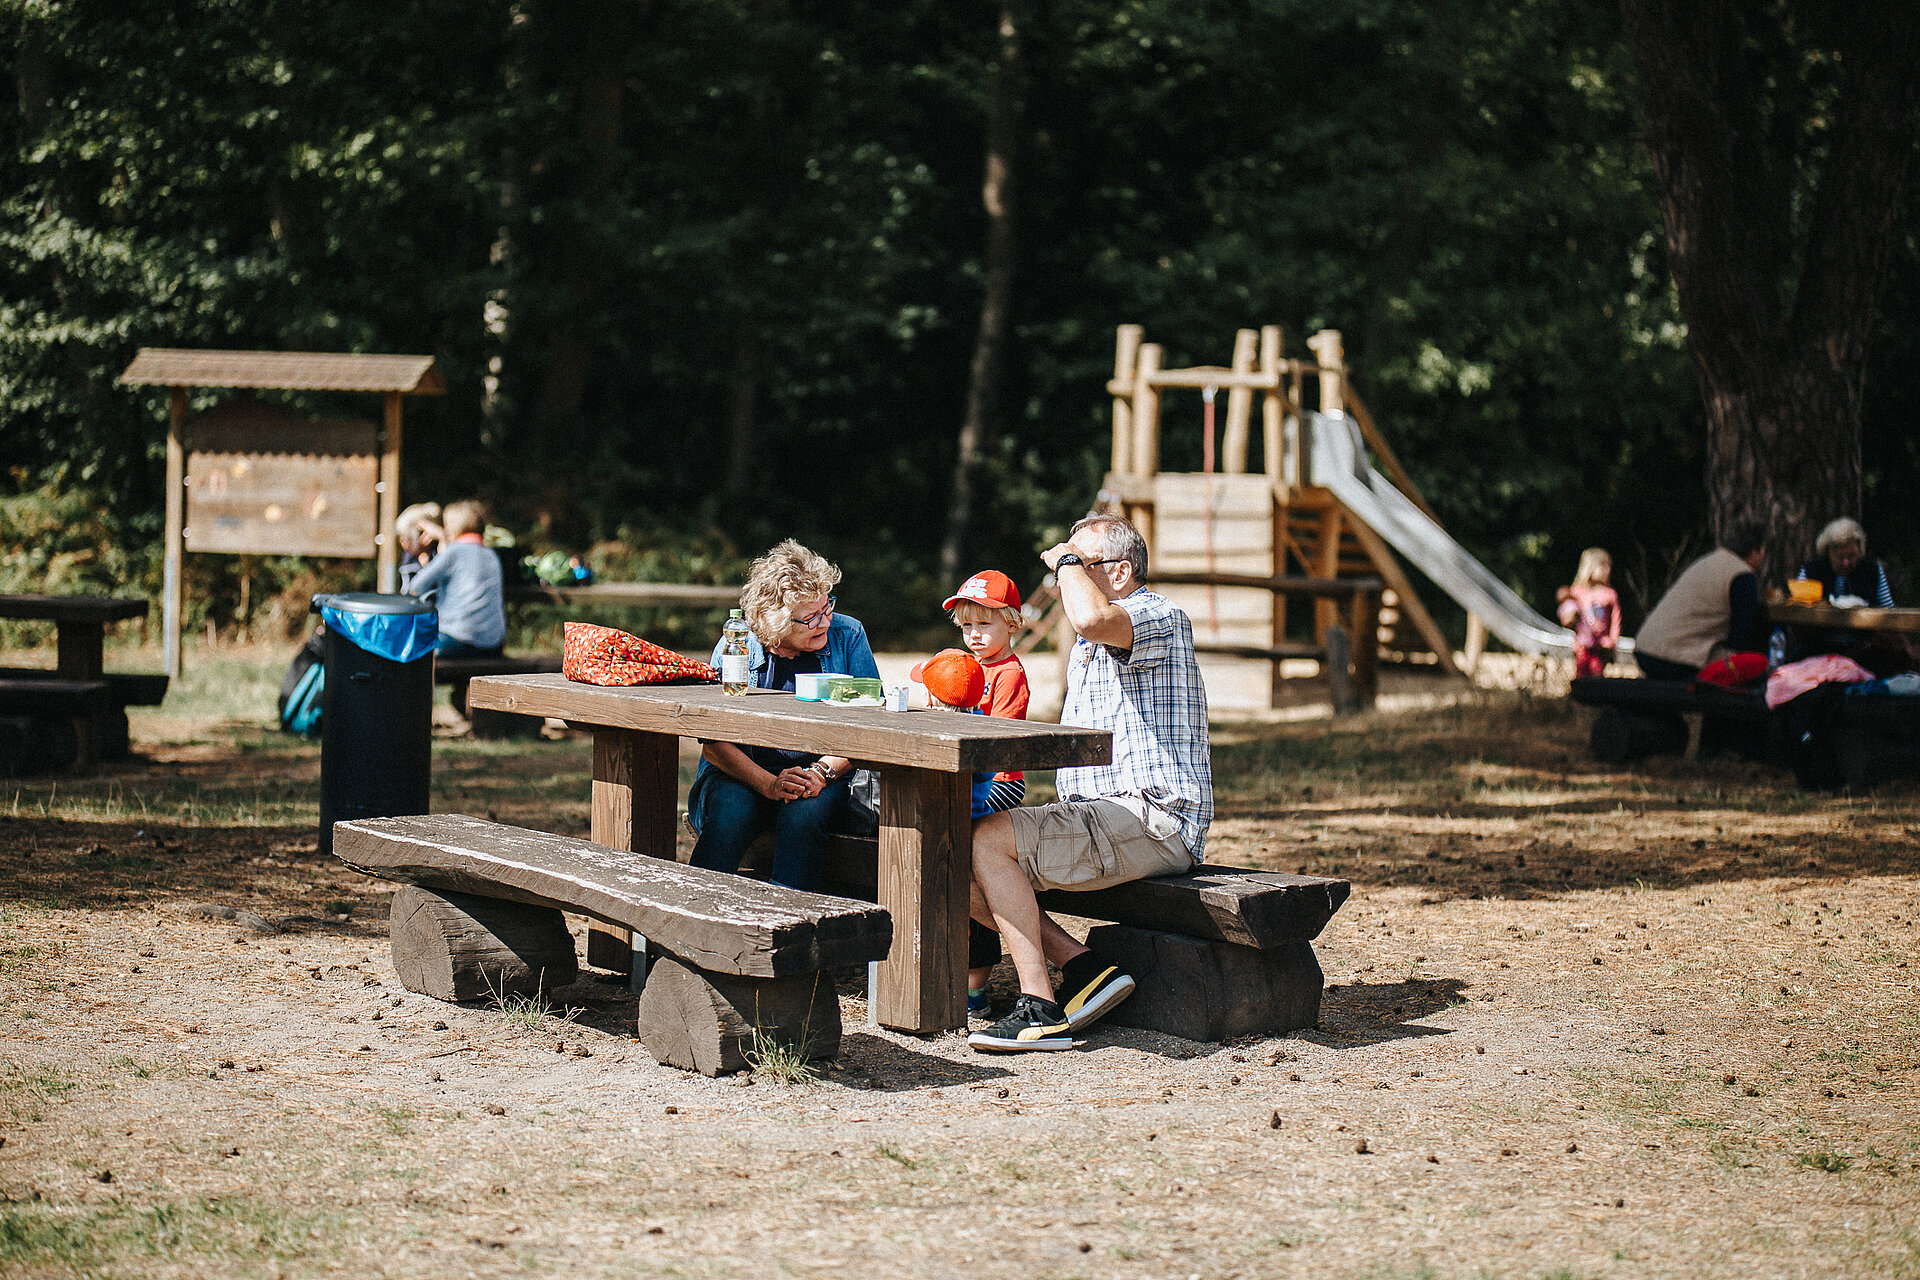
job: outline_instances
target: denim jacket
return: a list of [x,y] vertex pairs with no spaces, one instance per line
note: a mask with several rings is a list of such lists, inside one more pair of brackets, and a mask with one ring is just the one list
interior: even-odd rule
[[[820,651],[821,671],[836,674],[879,678],[879,672],[863,624],[848,615],[836,613],[831,621],[826,646]],[[769,655],[757,636],[749,632],[749,686],[763,689],[770,674]],[[695,788],[700,790],[700,783],[714,767],[702,758],[696,772]],[[716,644],[712,657],[712,665],[719,666],[722,642]],[[695,798],[690,794],[690,812]]]
[[[878,678],[879,673],[863,624],[846,614],[836,613],[830,623],[826,645],[820,652],[822,672],[863,677]],[[750,631],[748,636],[749,656],[749,685],[765,689],[770,667],[769,655],[757,636]],[[722,642],[716,643],[711,661],[717,667],[720,662]]]

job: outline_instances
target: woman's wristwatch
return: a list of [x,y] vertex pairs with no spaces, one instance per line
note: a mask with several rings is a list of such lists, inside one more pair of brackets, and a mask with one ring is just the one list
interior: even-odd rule
[[1072,565],[1085,567],[1085,563],[1082,557],[1072,552],[1067,552],[1058,556],[1054,564],[1055,569]]
[[831,782],[839,776],[829,764],[823,759],[817,759],[809,764],[808,768],[818,774],[824,781]]

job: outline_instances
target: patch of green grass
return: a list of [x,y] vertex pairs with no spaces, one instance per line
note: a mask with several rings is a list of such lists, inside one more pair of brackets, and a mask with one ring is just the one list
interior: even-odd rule
[[412,1109],[402,1105],[375,1106],[372,1111],[385,1129],[396,1136],[406,1136],[411,1130],[410,1122],[416,1114]]
[[0,1065],[0,1116],[32,1122],[43,1119],[43,1104],[65,1098],[82,1088],[82,1080],[59,1068],[44,1066],[25,1066],[10,1061]]
[[926,1158],[914,1157],[889,1144],[879,1143],[875,1149],[877,1154],[887,1159],[894,1161],[909,1170],[921,1168],[927,1163]]
[[1832,1150],[1818,1151],[1800,1153],[1796,1158],[1796,1163],[1801,1166],[1818,1169],[1830,1173],[1842,1173],[1854,1166],[1854,1159],[1850,1154]]
[[814,1083],[818,1078],[818,1072],[810,1055],[810,1044],[804,1039],[799,1043],[790,1043],[755,1026],[752,1046],[744,1055],[756,1077],[763,1077],[788,1085],[802,1085]]
[[153,1074],[153,1069],[127,1055],[117,1055],[107,1060],[106,1066],[110,1069],[127,1071],[136,1078],[143,1079],[150,1078]]
[[277,1202],[247,1198],[200,1197],[148,1205],[114,1202],[97,1205],[62,1205],[50,1201],[0,1203],[0,1266],[11,1273],[95,1275],[149,1273],[156,1263],[172,1264],[201,1274],[259,1260],[327,1259],[344,1234],[335,1215],[298,1214]]

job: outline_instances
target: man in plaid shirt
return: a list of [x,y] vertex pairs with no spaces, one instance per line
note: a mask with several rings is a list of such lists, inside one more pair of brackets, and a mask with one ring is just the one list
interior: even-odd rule
[[[1142,585],[1148,567],[1145,542],[1130,522],[1113,515],[1093,515],[1076,524],[1067,540],[1041,555],[1054,572],[1069,622],[1080,636],[1070,658],[1062,724],[1112,730],[1112,763],[1058,771],[1056,803],[988,815],[974,826],[972,917],[997,929],[1018,970],[1022,993],[1008,1017],[968,1038],[976,1049],[1000,1051],[1070,1049],[1074,1034],[1132,994],[1135,979],[1080,944],[1038,908],[1037,889],[1091,890],[1141,878],[1189,871],[1201,859],[1213,809],[1206,693],[1195,657],[1190,619],[1182,610]],[[1049,959],[1062,969],[1062,987],[1056,993],[1047,975]]]

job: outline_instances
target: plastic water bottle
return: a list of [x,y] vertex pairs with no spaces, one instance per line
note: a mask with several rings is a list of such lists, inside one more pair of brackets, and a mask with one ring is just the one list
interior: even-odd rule
[[721,684],[724,693],[731,695],[746,695],[749,687],[749,661],[748,628],[741,609],[732,609],[723,630],[720,662]]
[[1787,648],[1786,633],[1784,627],[1775,627],[1770,635],[1768,650],[1768,671],[1776,669],[1784,664]]

